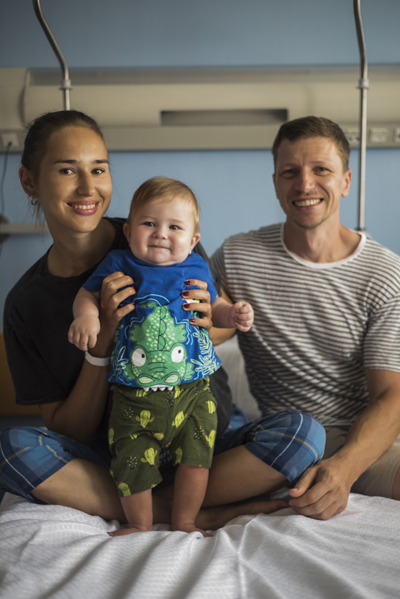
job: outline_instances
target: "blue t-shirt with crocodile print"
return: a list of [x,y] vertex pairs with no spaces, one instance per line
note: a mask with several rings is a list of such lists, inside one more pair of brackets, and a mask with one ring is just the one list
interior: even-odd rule
[[[123,318],[116,332],[110,371],[107,380],[115,384],[146,388],[159,388],[175,386],[209,376],[218,369],[221,363],[215,352],[207,331],[202,328],[191,325],[189,319],[194,313],[183,310],[182,291],[193,288],[184,284],[190,278],[205,281],[213,303],[217,296],[210,270],[205,260],[195,253],[190,254],[184,262],[165,266],[152,265],[138,260],[129,249],[111,251],[84,285],[85,289],[92,292],[99,292],[104,278],[114,272],[120,271],[134,278],[134,286],[137,292],[133,299],[136,309]],[[124,302],[132,303],[132,296]]]

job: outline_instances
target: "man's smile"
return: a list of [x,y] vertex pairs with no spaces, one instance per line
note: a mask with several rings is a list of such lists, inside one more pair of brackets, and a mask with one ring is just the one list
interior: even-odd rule
[[312,206],[321,203],[323,200],[321,198],[318,198],[314,199],[304,199],[296,200],[293,202],[296,206],[303,207]]

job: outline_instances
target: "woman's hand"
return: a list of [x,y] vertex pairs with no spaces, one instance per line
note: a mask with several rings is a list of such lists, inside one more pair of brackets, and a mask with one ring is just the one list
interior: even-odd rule
[[105,278],[103,282],[100,297],[100,317],[101,329],[97,339],[96,347],[91,352],[94,356],[103,357],[111,355],[115,332],[119,324],[123,317],[135,309],[135,305],[133,302],[120,307],[121,302],[137,293],[133,286],[134,282],[132,278],[121,272],[115,272]]
[[[195,310],[200,316],[196,318],[194,317],[190,318],[190,323],[194,326],[199,326],[204,328],[207,330],[211,329],[213,325],[212,320],[212,314],[210,300],[210,295],[207,289],[207,283],[196,279],[193,279],[185,281],[185,285],[190,286],[196,286],[201,288],[199,289],[192,289],[183,291],[182,295],[184,302],[188,300],[197,300],[201,303],[196,303]],[[194,307],[191,303],[184,303],[182,308],[186,311],[193,311]]]

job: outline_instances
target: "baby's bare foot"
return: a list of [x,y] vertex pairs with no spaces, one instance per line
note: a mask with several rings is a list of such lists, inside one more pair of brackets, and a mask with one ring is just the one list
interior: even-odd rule
[[142,529],[132,526],[127,526],[129,527],[124,527],[112,532],[108,532],[107,534],[112,537],[127,535],[139,532],[146,532],[152,529]]
[[195,532],[199,532],[205,537],[212,537],[213,535],[200,528],[196,527],[194,523],[192,524],[186,524],[178,525],[173,528],[173,530],[177,530],[189,533]]

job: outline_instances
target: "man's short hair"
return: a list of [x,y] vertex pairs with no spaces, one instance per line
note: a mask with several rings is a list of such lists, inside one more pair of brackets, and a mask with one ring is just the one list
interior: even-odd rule
[[273,144],[272,150],[274,161],[274,167],[276,168],[278,150],[283,140],[286,139],[291,142],[303,139],[317,137],[324,137],[332,140],[335,144],[342,161],[344,171],[348,170],[350,151],[350,145],[342,129],[337,124],[330,120],[323,117],[307,116],[289,121],[283,124],[280,128]]

